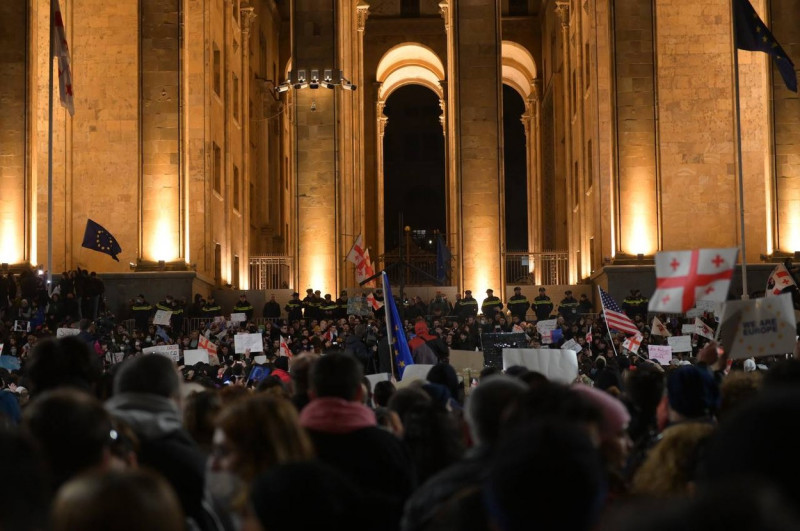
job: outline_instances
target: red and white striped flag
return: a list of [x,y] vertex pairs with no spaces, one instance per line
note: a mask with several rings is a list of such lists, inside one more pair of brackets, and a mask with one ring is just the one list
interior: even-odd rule
[[288,345],[287,340],[282,336],[280,336],[280,340],[279,355],[281,357],[287,357],[291,359],[293,356],[292,352]]
[[639,334],[639,329],[635,324],[621,309],[611,296],[601,288],[598,287],[600,293],[601,303],[607,325],[610,330],[616,330],[631,335]]
[[765,296],[767,297],[780,295],[783,290],[792,286],[797,286],[791,274],[783,264],[778,264],[771,274],[768,280],[767,287],[765,291]]
[[655,259],[655,269],[657,280],[656,290],[650,300],[648,311],[655,312],[684,313],[694,305],[696,300],[726,301],[738,254],[738,248],[717,248],[715,249],[700,249],[681,251],[666,251],[657,253]]
[[651,335],[655,335],[663,337],[671,337],[671,334],[664,324],[656,317],[654,317],[653,322],[651,328]]
[[629,337],[623,342],[622,347],[632,353],[637,354],[639,350],[643,337],[639,332],[635,336]]
[[52,0],[52,15],[51,28],[52,50],[53,56],[58,59],[58,70],[60,102],[70,115],[74,115],[73,91],[71,69],[70,64],[69,51],[62,14],[58,0]]

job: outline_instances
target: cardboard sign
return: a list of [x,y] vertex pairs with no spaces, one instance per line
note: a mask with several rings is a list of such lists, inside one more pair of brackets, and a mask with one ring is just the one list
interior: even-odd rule
[[80,330],[76,328],[58,328],[56,336],[57,338],[66,337],[77,335],[80,333]]
[[180,350],[179,345],[158,345],[160,346],[148,347],[142,350],[143,354],[159,354],[167,357],[171,359],[176,363],[180,360]]
[[355,296],[348,297],[347,312],[348,315],[364,316],[368,316],[372,315],[372,308],[367,301],[365,297]]
[[718,336],[723,347],[730,355],[731,359],[739,359],[789,353],[793,353],[796,342],[796,326],[791,293],[765,298],[726,302],[723,310]]
[[571,384],[578,376],[577,354],[573,350],[559,349],[523,349],[509,348],[503,350],[503,369],[513,366],[518,365],[540,373],[547,377],[550,381],[563,384]]
[[557,326],[557,319],[552,319],[550,320],[538,321],[536,325],[537,330],[543,337],[547,332],[552,332]]
[[673,336],[668,338],[667,337],[668,343],[672,350],[672,352],[692,352],[692,344],[690,336]]
[[669,365],[672,359],[672,348],[668,345],[649,345],[648,348],[649,359],[657,362],[662,365]]
[[577,352],[575,353],[579,352],[583,349],[582,348],[578,342],[573,339],[570,339],[562,345],[561,346],[562,349],[571,350]]
[[198,363],[210,363],[209,354],[207,350],[203,349],[188,349],[184,351],[184,366],[192,366]]
[[236,323],[240,322],[244,322],[247,320],[246,315],[245,313],[232,313],[230,317],[230,321]]
[[248,334],[235,334],[234,339],[235,353],[244,353],[248,348],[252,354],[252,352],[263,352],[263,343],[261,334],[257,333],[250,333]]
[[479,351],[459,350],[450,350],[449,357],[450,364],[458,374],[464,373],[468,371],[473,374],[479,374],[484,367],[484,357],[483,352]]
[[169,326],[172,312],[167,310],[157,310],[153,319],[153,324],[156,325]]

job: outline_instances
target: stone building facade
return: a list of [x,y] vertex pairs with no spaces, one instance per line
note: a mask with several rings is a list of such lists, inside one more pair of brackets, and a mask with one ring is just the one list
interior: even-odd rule
[[[207,285],[249,287],[249,257],[271,253],[291,257],[290,288],[314,287],[330,293],[354,284],[352,265],[344,261],[355,235],[363,234],[374,258],[384,252],[384,133],[390,122],[383,110],[392,92],[411,83],[426,87],[438,96],[445,154],[445,205],[448,245],[456,260],[453,285],[475,291],[505,289],[504,244],[503,84],[513,88],[524,100],[528,211],[524,213],[530,250],[559,249],[568,252],[568,284],[582,282],[610,264],[645,262],[658,250],[741,244],[733,85],[734,73],[730,0],[687,2],[668,0],[250,0],[61,0],[71,52],[75,97],[74,117],[56,104],[53,125],[53,270],[82,267],[102,272],[169,269],[194,270]],[[0,3],[0,63],[5,74],[0,85],[0,259],[4,264],[45,263],[47,252],[48,56],[50,9],[48,0],[10,0]],[[754,263],[800,251],[800,98],[786,89],[766,54],[739,52],[746,260]],[[751,0],[790,56],[800,65],[800,0]],[[123,247],[119,263],[80,246],[87,217],[107,227]],[[330,70],[334,90],[300,87]],[[358,90],[344,90],[344,79]]]

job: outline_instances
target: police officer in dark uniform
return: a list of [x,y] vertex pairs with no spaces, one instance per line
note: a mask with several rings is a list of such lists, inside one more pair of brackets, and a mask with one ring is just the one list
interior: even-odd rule
[[172,314],[171,323],[173,330],[180,334],[184,332],[184,323],[186,302],[184,298],[179,298],[172,301]]
[[274,294],[271,294],[270,298],[264,305],[262,312],[262,316],[266,319],[279,319],[281,315],[281,309],[279,304],[276,300]]
[[303,301],[301,301],[299,297],[299,293],[295,292],[292,295],[292,299],[287,303],[284,309],[287,313],[287,318],[289,323],[303,319]]
[[321,319],[332,320],[335,318],[335,314],[337,310],[337,306],[336,302],[332,300],[331,294],[326,294],[320,305],[320,309]]
[[306,290],[307,295],[302,299],[303,307],[303,314],[305,318],[309,321],[314,318],[315,304],[316,300],[315,298],[313,289],[310,288]]
[[526,321],[526,314],[531,305],[525,296],[521,292],[521,287],[514,287],[514,294],[507,303],[507,305],[512,317],[517,317],[521,321]]
[[477,316],[478,310],[478,304],[477,300],[473,298],[471,290],[466,290],[464,293],[464,297],[458,301],[455,306],[455,312],[460,320],[465,320],[470,316]]
[[135,323],[136,330],[147,330],[149,320],[154,310],[153,306],[147,302],[143,295],[140,293],[131,306],[131,310]]
[[534,299],[533,306],[537,320],[547,320],[552,312],[553,308],[553,303],[549,296],[546,295],[546,291],[544,287],[539,287],[539,295]]
[[621,304],[621,308],[625,313],[628,317],[633,318],[637,312],[638,306],[638,299],[636,296],[636,290],[631,288],[629,295],[623,299]]
[[247,321],[251,321],[254,311],[254,307],[249,302],[246,297],[246,293],[241,293],[237,302],[232,309],[232,313],[244,313]]
[[210,318],[212,319],[219,316],[222,316],[222,308],[214,299],[213,295],[209,295],[202,309],[202,314],[204,318]]
[[564,317],[565,321],[571,323],[577,319],[578,305],[578,301],[572,295],[572,290],[565,290],[565,296],[560,303],[558,311],[560,315]]
[[502,311],[503,307],[502,301],[497,297],[493,295],[493,289],[486,289],[487,298],[483,302],[481,306],[481,311],[488,319],[493,320],[494,316],[497,312]]
[[335,313],[335,319],[342,319],[347,318],[348,299],[348,295],[346,290],[342,290],[339,297],[336,301],[337,309]]
[[588,298],[586,294],[581,294],[580,299],[578,305],[578,314],[586,314],[593,313],[593,304]]

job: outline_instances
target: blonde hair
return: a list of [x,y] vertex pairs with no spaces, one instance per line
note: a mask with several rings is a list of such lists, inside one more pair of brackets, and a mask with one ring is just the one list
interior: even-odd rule
[[707,423],[689,422],[670,427],[664,431],[662,439],[650,452],[646,459],[633,478],[631,493],[661,498],[689,495],[689,485],[693,478],[696,465],[698,449],[712,434],[715,426]]

